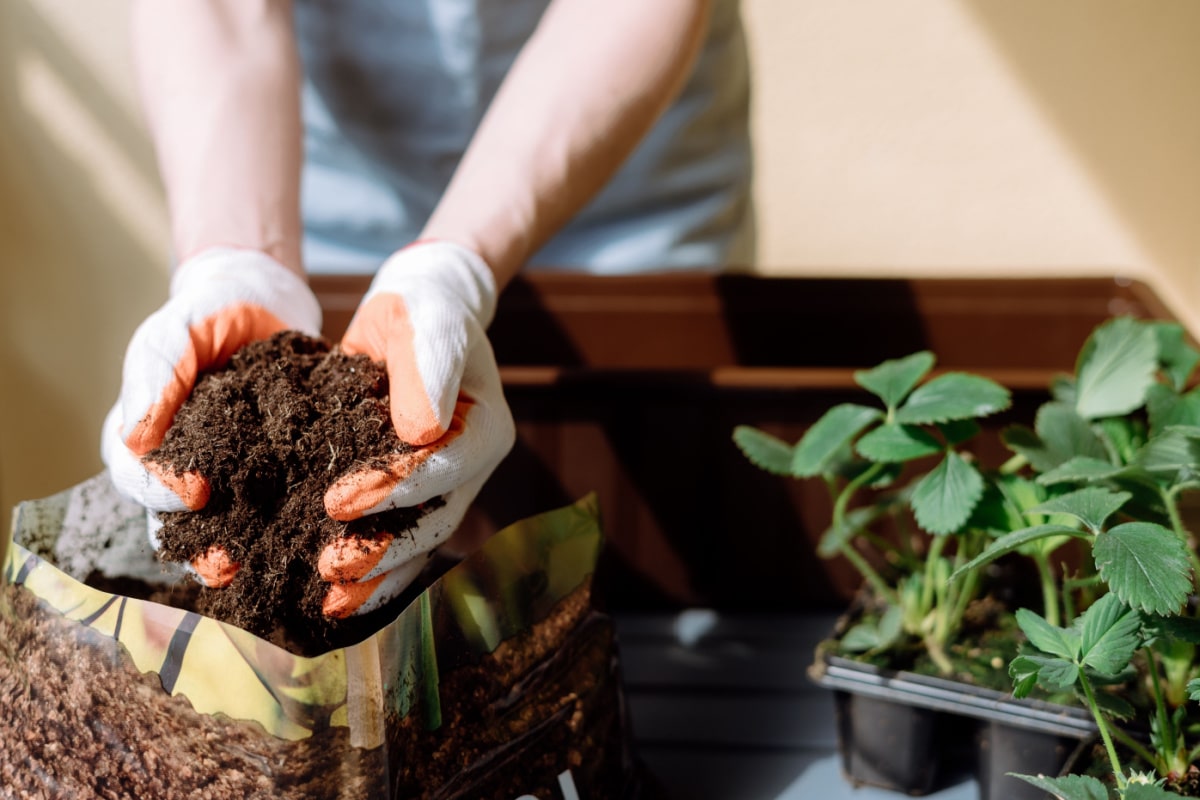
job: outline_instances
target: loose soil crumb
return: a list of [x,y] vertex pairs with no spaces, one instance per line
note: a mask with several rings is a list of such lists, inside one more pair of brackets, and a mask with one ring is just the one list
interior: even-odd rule
[[401,535],[412,530],[423,513],[441,503],[440,498],[416,508],[401,508],[342,524],[328,517],[322,501],[327,487],[349,469],[381,464],[387,456],[412,450],[397,438],[389,418],[387,372],[365,356],[350,356],[323,340],[289,330],[241,348],[224,368],[202,375],[160,446],[147,457],[177,472],[197,471],[211,482],[211,498],[201,511],[162,514],[160,559],[188,563],[216,545],[224,547],[240,568],[228,588],[202,590],[196,607],[201,613],[232,623],[305,656],[363,639],[379,627],[377,614],[341,621],[326,619],[320,608],[328,586],[316,573],[317,558],[325,544],[341,536],[375,537],[385,533]]

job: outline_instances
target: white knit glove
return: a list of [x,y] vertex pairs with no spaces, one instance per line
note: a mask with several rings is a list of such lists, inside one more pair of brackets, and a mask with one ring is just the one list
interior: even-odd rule
[[[142,459],[161,443],[180,406],[191,395],[198,373],[224,364],[241,346],[290,328],[316,337],[321,329],[321,308],[304,279],[260,251],[214,247],[180,264],[172,278],[168,301],[137,328],[126,351],[120,396],[103,423],[100,451],[117,490],[154,512],[197,510],[206,505],[210,491],[206,477],[193,472],[175,473],[165,466]],[[153,524],[150,539],[155,543]]]
[[317,564],[322,578],[332,584],[323,605],[326,616],[343,617],[372,610],[398,595],[418,574],[432,552],[454,532],[480,488],[513,445],[516,430],[503,393],[496,362],[485,332],[495,311],[496,291],[492,272],[479,256],[459,245],[438,241],[417,243],[392,255],[379,271],[343,338],[342,345],[349,355],[362,353],[385,365],[389,377],[391,417],[399,439],[417,447],[409,454],[393,456],[390,464],[351,471],[337,479],[325,494],[325,508],[334,519],[350,520],[397,507],[413,507],[440,495],[446,503],[425,513],[413,532],[374,539],[344,539],[326,547]]

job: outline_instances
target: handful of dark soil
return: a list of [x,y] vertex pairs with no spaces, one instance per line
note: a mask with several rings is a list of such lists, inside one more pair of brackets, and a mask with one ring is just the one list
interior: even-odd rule
[[352,466],[365,466],[411,447],[398,439],[389,419],[387,372],[364,356],[350,356],[321,339],[288,330],[240,349],[225,367],[202,375],[160,446],[147,457],[178,472],[196,470],[212,484],[209,502],[201,511],[162,514],[160,559],[188,563],[218,544],[241,566],[231,584],[223,589],[201,589],[197,611],[241,627],[305,656],[361,640],[390,620],[388,609],[340,621],[324,617],[321,603],[329,586],[316,572],[317,559],[325,544],[347,534],[365,537],[405,532],[441,501],[375,514],[349,523],[334,521],[325,511],[323,499],[327,487]]

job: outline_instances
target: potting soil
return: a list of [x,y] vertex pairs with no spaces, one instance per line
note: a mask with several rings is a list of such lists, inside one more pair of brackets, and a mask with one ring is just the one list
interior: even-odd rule
[[323,500],[326,489],[346,471],[379,464],[388,455],[412,450],[395,435],[388,409],[388,377],[384,368],[365,356],[348,356],[337,346],[291,330],[241,348],[224,367],[201,375],[161,444],[148,458],[176,472],[195,471],[211,484],[211,498],[200,511],[161,514],[160,558],[186,564],[218,545],[240,566],[229,587],[201,591],[197,607],[206,615],[232,623],[302,654],[316,653],[364,638],[380,626],[379,618],[336,620],[322,614],[322,601],[330,586],[317,575],[316,566],[322,547],[338,537],[352,535],[365,538],[410,533],[423,513],[441,504],[437,497],[420,507],[396,509],[341,523],[327,516]]
[[316,800],[419,798],[634,798],[641,785],[631,750],[612,621],[591,603],[591,577],[600,540],[595,498],[512,525],[442,576],[367,641],[303,658],[227,623],[134,595],[185,606],[191,583],[153,585],[158,565],[146,542],[145,516],[101,475],[62,494],[19,506],[0,581],[0,798],[309,798]]
[[232,798],[335,798],[353,800],[387,797],[384,749],[360,750],[350,747],[348,728],[327,728],[297,742],[266,735],[258,725],[196,712],[186,697],[165,693],[159,675],[139,671],[115,640],[42,607],[29,592],[7,585],[0,596],[0,743],[0,797],[26,800],[68,798],[190,798],[209,800]]

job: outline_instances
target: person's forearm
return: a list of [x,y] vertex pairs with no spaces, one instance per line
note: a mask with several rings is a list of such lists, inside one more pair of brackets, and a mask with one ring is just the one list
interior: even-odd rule
[[492,268],[501,288],[517,273],[525,261],[597,193],[627,157],[681,87],[692,67],[707,25],[710,1],[704,0],[554,0],[505,81],[421,237],[452,240],[476,250]]
[[299,103],[300,71],[289,0],[139,0],[133,8],[133,46],[143,101],[168,199],[173,243],[179,261],[215,245],[259,249],[301,274],[299,190],[302,143]]

